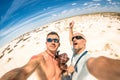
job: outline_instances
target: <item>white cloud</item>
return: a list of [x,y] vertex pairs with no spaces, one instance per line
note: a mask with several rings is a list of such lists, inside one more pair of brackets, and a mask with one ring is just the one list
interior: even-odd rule
[[[58,19],[63,17],[72,15],[79,14],[81,12],[85,11],[83,10],[86,9],[84,10],[88,9],[94,11],[92,10],[94,6],[95,8],[99,7],[100,7],[100,5],[102,4],[98,3],[89,2],[87,3],[82,4],[85,6],[82,8],[76,7],[78,8],[70,9],[71,10],[66,9],[62,11],[60,11],[64,8],[60,7],[56,8],[51,8],[53,9],[49,12],[45,12],[44,14],[36,15],[37,14],[39,13],[37,13],[33,16],[35,17],[27,18],[23,18],[25,19],[20,22],[25,22],[21,24],[17,23],[19,24],[16,24],[17,28],[19,28],[22,26],[32,22],[32,21],[36,21],[41,19],[41,18],[45,16],[45,17],[51,15],[53,16],[51,16],[53,20],[54,19],[56,18],[56,15]],[[5,35],[11,32],[12,31],[14,31],[14,29],[17,29],[15,28],[8,30],[7,32],[6,29],[3,31],[2,32],[4,33],[0,34],[1,35]],[[95,10],[97,11],[96,8]],[[79,13],[75,13],[76,12],[77,12]]]
[[113,0],[108,0],[106,1],[111,2]]
[[73,6],[77,4],[78,3],[72,3]]
[[0,31],[0,37],[5,36],[11,33],[11,31],[13,31],[17,28],[11,27],[13,28],[5,28],[5,29]]
[[63,14],[64,14],[68,12],[69,11],[65,10],[60,13]]
[[98,1],[103,1],[101,0],[92,0],[97,2]]
[[88,2],[83,4],[84,6],[84,8],[88,8],[100,6],[101,4],[100,3]]
[[26,1],[27,0],[14,0],[12,4],[6,13],[2,18],[1,22],[3,22],[8,19],[9,16],[21,7]]
[[[25,19],[19,20],[19,22],[17,22],[17,24],[13,25],[9,24],[8,27],[4,28],[2,30],[0,30],[0,37],[3,37],[4,36],[5,37],[6,35],[10,35],[11,33],[16,32],[16,30],[20,31],[20,28],[22,30],[25,29],[25,27],[29,27],[30,28],[33,27],[33,25],[29,25],[29,26],[26,25],[31,24],[40,20],[42,20],[42,17],[44,17],[44,18],[47,17],[48,15],[51,15],[53,12],[54,14],[52,16],[55,16],[55,17],[58,16],[55,14],[57,12],[57,9],[54,10],[51,10],[51,12],[45,12],[46,13],[40,14],[39,16],[38,13],[34,14],[34,15],[28,17],[28,18],[24,18]],[[38,24],[42,24],[43,22]],[[45,20],[44,21],[45,22]],[[13,26],[11,27],[11,26]],[[22,28],[24,28],[22,29]],[[56,10],[56,11],[55,11]],[[45,16],[45,17],[44,16]],[[35,24],[34,24],[35,25]],[[9,28],[8,28],[9,27]],[[19,30],[18,29],[19,29]],[[27,31],[27,30],[26,31]]]
[[98,3],[94,5],[96,5],[98,6],[102,5]]
[[118,1],[107,0],[110,5],[120,5],[120,2]]
[[58,15],[56,14],[52,14],[53,17],[54,15],[54,17]]
[[87,3],[82,4],[85,5],[85,6],[89,4]]
[[[12,32],[21,31],[21,32],[26,29],[27,30],[29,29],[27,28],[32,28],[33,30],[33,26],[39,27],[41,25],[45,23],[49,23],[49,22],[53,21],[67,17],[74,16],[74,15],[78,15],[92,12],[97,12],[112,11],[119,11],[119,8],[117,7],[112,7],[114,6],[110,7],[106,6],[102,7],[100,3],[88,2],[89,3],[84,3],[83,6],[85,7],[78,7],[78,6],[75,8],[69,9],[68,5],[66,9],[63,5],[63,7],[57,7],[59,8],[54,7],[53,6],[51,10],[50,8],[50,11],[45,10],[48,12],[43,11],[45,12],[43,13],[39,13],[39,12],[28,18],[24,18],[24,19],[20,21],[21,22],[15,25],[14,26],[13,28],[9,29],[4,29],[2,32],[1,30],[0,37],[6,35],[10,34]],[[19,27],[19,29],[20,30],[16,29],[16,25],[18,29]],[[72,5],[76,5],[75,3]],[[26,28],[23,27],[28,27]],[[1,41],[0,43],[2,43]]]
[[96,4],[93,2],[87,2],[83,4],[84,6]]

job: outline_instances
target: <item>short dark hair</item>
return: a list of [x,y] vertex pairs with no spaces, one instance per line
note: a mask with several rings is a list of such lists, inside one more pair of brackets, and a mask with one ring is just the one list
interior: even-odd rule
[[59,38],[60,38],[57,32],[51,31],[53,32],[48,33],[47,36],[48,37],[50,35],[57,35],[58,37]]

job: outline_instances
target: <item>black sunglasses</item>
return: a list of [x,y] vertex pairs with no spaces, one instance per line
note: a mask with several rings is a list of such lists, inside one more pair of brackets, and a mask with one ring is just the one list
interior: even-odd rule
[[72,41],[73,41],[75,37],[77,40],[80,39],[85,39],[81,36],[74,36],[73,38],[72,36]]
[[55,43],[59,43],[59,39],[53,38],[55,39],[49,38],[47,38],[47,42],[51,42],[54,41]]

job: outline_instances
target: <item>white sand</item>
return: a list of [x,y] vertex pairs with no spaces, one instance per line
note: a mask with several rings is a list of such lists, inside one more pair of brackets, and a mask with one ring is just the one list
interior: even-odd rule
[[[120,20],[120,16],[115,15],[113,16],[109,13],[105,14],[92,14],[80,16],[76,16],[74,17],[68,18],[58,21],[45,25],[42,27],[33,31],[27,33],[19,37],[12,41],[8,44],[4,46],[0,49],[0,57],[1,55],[0,64],[0,76],[1,76],[8,71],[14,68],[23,66],[24,64],[28,62],[28,61],[32,55],[38,54],[46,49],[45,46],[45,41],[47,33],[51,31],[56,31],[60,35],[61,41],[61,45],[59,49],[61,54],[63,52],[69,53],[68,54],[70,58],[72,54],[71,48],[69,42],[68,30],[69,28],[69,22],[71,22],[73,20],[75,23],[74,31],[76,32],[77,31],[82,33],[86,36],[87,40],[87,48],[94,56],[98,56],[103,55],[112,58],[116,59],[120,59]],[[27,80],[37,80],[36,74],[34,74]],[[68,65],[70,62],[69,60]]]

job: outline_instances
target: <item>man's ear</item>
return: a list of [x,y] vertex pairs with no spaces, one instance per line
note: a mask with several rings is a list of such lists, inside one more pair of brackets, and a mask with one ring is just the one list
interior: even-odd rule
[[59,46],[60,48],[60,44],[59,42]]
[[86,40],[84,40],[84,45],[86,45]]

